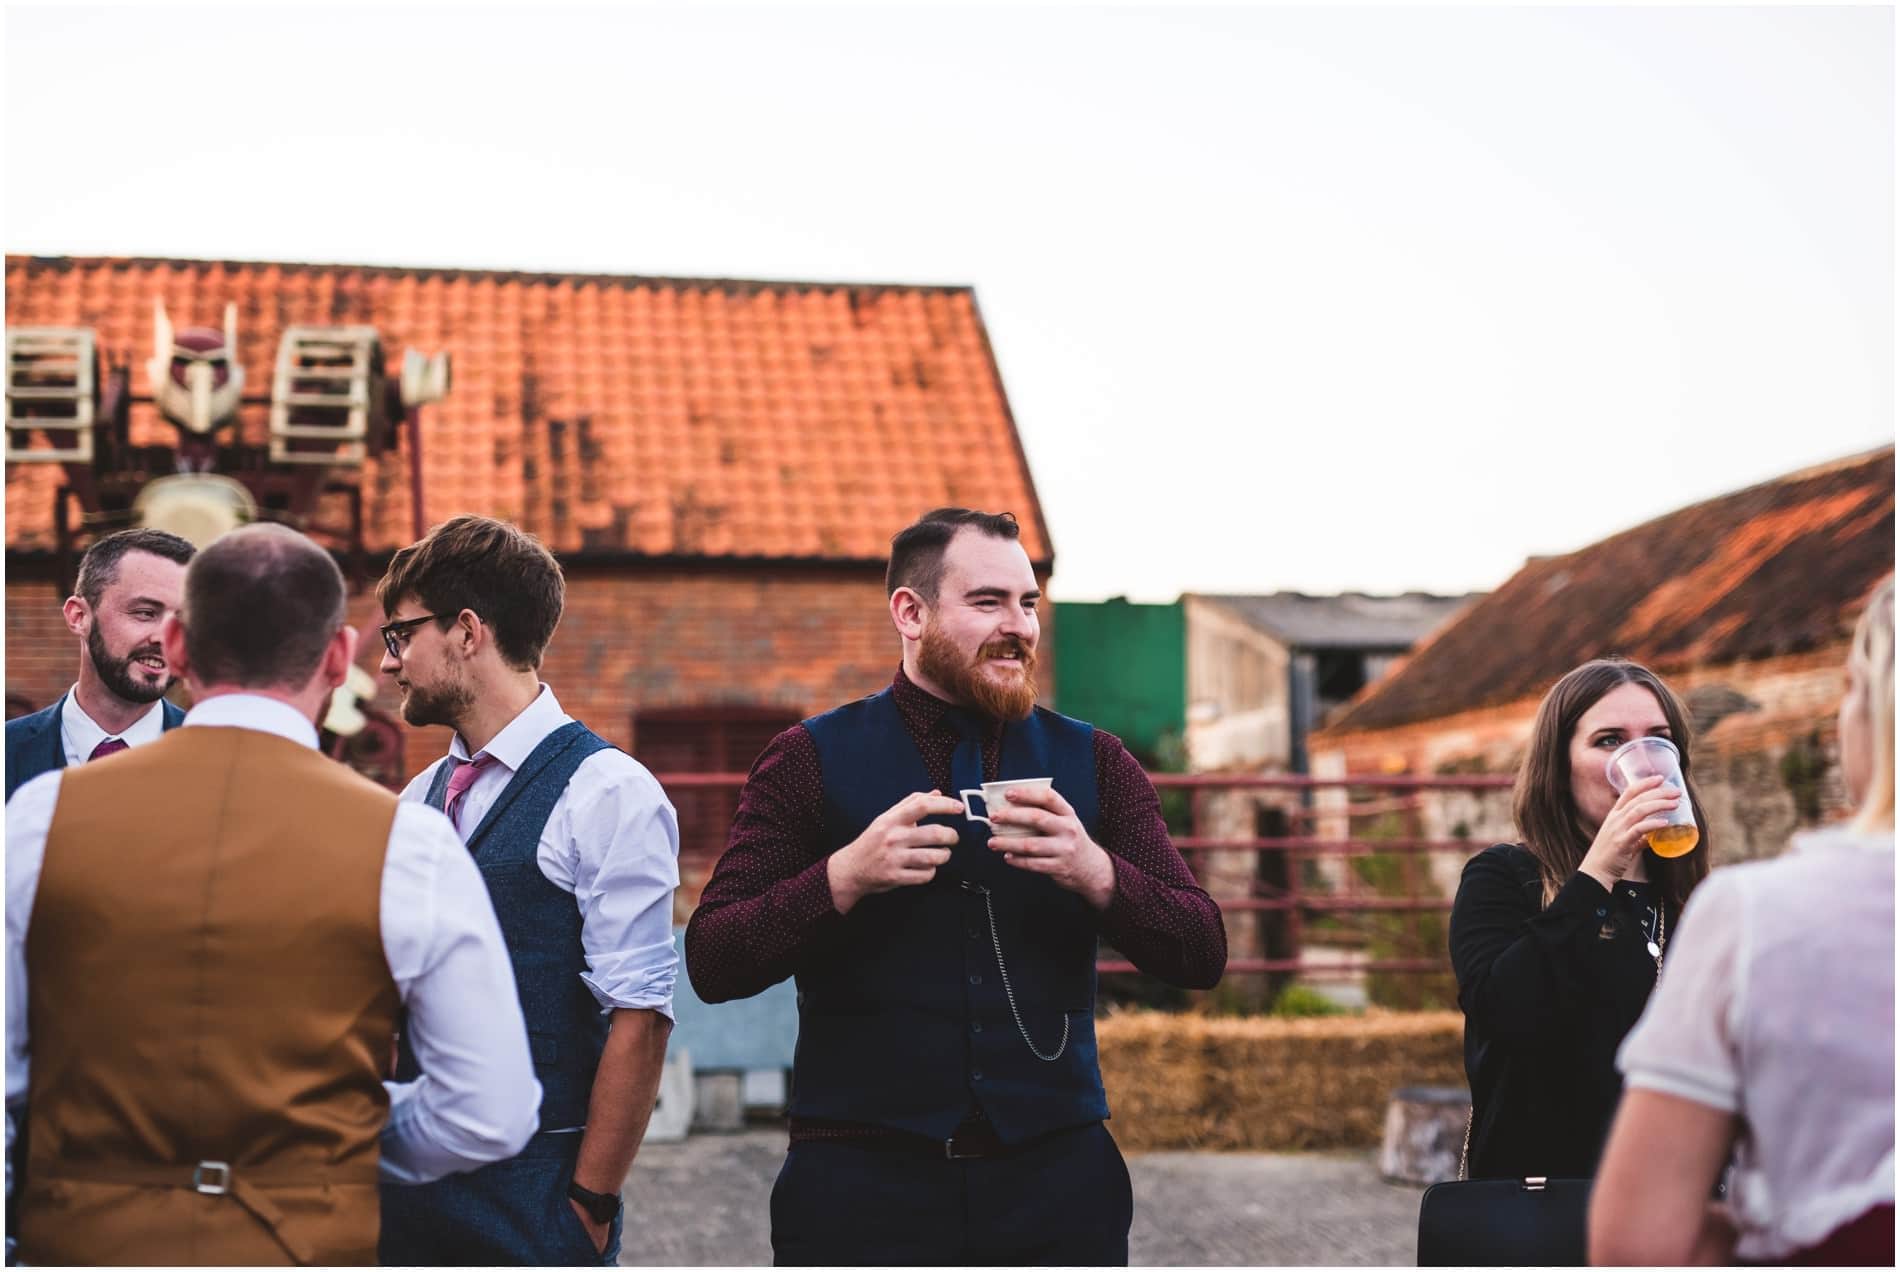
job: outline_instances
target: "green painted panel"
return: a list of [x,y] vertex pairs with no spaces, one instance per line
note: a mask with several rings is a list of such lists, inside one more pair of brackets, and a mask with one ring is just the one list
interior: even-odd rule
[[1152,762],[1164,733],[1179,737],[1184,727],[1186,704],[1186,646],[1185,611],[1182,604],[1137,604],[1119,598],[1099,603],[1061,602],[1055,603],[1055,698],[1057,710],[1117,734],[1144,762]]

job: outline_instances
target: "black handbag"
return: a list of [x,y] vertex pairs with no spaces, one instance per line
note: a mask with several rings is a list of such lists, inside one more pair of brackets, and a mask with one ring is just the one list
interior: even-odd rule
[[1418,1266],[1583,1266],[1586,1262],[1587,1211],[1592,1181],[1585,1179],[1530,1179],[1464,1180],[1435,1184],[1425,1190],[1420,1204],[1417,1256]]

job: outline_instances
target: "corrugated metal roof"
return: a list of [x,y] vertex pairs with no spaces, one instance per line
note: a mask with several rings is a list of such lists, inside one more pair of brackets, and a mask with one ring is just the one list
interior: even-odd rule
[[1482,594],[1443,596],[1417,592],[1386,596],[1349,593],[1318,597],[1294,591],[1261,595],[1198,595],[1202,599],[1220,605],[1290,646],[1308,649],[1375,649],[1397,650],[1409,648]]

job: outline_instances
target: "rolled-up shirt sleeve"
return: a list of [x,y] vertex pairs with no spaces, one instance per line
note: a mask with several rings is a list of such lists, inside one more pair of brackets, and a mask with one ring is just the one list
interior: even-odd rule
[[1738,979],[1745,974],[1746,936],[1739,890],[1718,871],[1696,888],[1668,948],[1662,976],[1640,1019],[1620,1046],[1616,1060],[1628,1086],[1673,1095],[1722,1112],[1740,1113],[1742,1077],[1736,1040]]
[[640,764],[620,751],[601,751],[585,761],[556,815],[551,838],[572,847],[572,882],[582,918],[582,945],[587,967],[582,978],[602,1009],[646,1009],[673,1018],[672,1000],[679,960],[672,929],[672,903],[678,883],[679,832],[676,813],[657,780]]
[[445,817],[426,806],[406,802],[398,807],[385,862],[381,914],[386,957],[407,1011],[406,1033],[422,1075],[410,1083],[387,1083],[392,1108],[381,1139],[381,1173],[390,1183],[419,1184],[518,1154],[537,1129],[541,1090],[535,1079],[510,961],[488,892],[473,861]]

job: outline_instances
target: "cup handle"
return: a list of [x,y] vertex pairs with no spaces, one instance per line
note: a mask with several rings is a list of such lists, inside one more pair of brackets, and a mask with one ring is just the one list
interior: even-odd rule
[[[993,824],[987,816],[977,814],[971,809],[970,802],[972,798],[979,799],[985,799],[983,792],[979,789],[972,789],[959,791],[959,796],[964,806],[966,818],[989,825],[993,828]],[[987,809],[987,800],[984,805]]]

